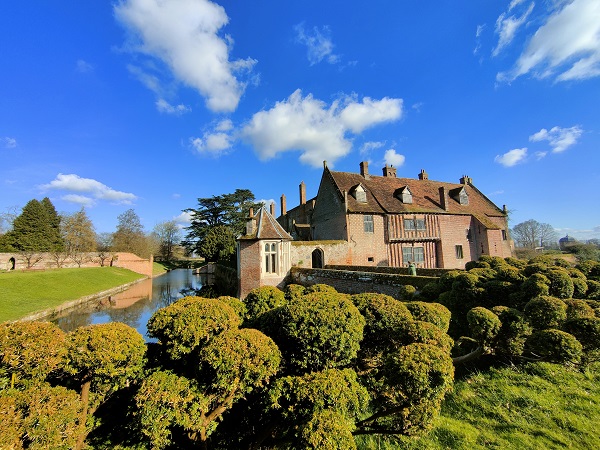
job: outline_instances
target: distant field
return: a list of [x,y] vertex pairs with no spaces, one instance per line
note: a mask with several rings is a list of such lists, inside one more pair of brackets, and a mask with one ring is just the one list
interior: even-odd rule
[[475,373],[455,382],[455,391],[444,400],[441,416],[437,419],[435,427],[428,435],[418,438],[360,437],[358,446],[359,450],[440,450],[444,449],[461,450],[513,449],[517,450],[560,449],[600,449],[600,365],[596,364],[584,373],[555,364],[543,363],[532,363],[520,368],[508,367]]
[[58,306],[62,303],[109,289],[143,278],[140,274],[122,268],[112,267],[94,267],[92,268],[75,268],[24,272],[16,271],[0,273],[0,322],[15,320],[35,312]]

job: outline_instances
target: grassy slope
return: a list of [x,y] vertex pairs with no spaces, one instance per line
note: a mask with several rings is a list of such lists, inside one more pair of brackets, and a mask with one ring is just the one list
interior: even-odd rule
[[398,449],[421,450],[455,449],[460,450],[501,449],[535,450],[542,449],[585,449],[600,448],[600,366],[585,373],[570,370],[558,365],[543,363],[534,363],[520,369],[513,368],[493,369],[487,372],[474,374],[456,382],[454,393],[447,397],[441,415],[432,431],[422,438],[390,439],[373,437],[363,439],[359,449]]
[[67,301],[72,300],[125,284],[144,277],[143,276],[125,269],[113,267],[97,267],[24,272],[12,272],[0,273],[0,322],[17,319],[31,313],[58,306]]

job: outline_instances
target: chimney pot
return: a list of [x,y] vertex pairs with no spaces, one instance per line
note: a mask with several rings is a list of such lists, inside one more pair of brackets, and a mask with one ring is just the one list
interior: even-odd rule
[[283,215],[287,215],[286,198],[285,194],[282,194],[281,197],[281,214]]
[[391,165],[388,166],[387,163],[383,169],[383,176],[386,177],[390,177],[395,178],[397,177],[397,173],[396,168]]
[[270,214],[273,216],[275,216],[275,204],[276,203],[272,202],[270,204]]
[[428,175],[424,169],[421,169],[421,171],[418,176],[418,179],[421,180],[428,180]]
[[370,178],[368,171],[368,162],[366,161],[362,161],[360,164],[360,173],[363,178],[368,179]]
[[302,181],[299,186],[300,198],[300,205],[304,205],[306,202],[306,186],[304,182]]

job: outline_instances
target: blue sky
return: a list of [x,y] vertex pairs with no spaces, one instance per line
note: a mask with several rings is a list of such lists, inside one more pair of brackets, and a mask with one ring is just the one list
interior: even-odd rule
[[585,238],[600,237],[600,6],[599,0],[523,0],[321,1],[157,0],[23,1],[0,4],[0,211],[23,206],[32,198],[50,197],[59,212],[76,212],[83,205],[99,232],[114,231],[119,214],[133,207],[149,232],[157,222],[175,219],[185,224],[183,209],[196,206],[197,199],[248,188],[261,200],[275,200],[279,215],[279,196],[286,193],[288,209],[298,203],[298,183],[305,181],[309,198],[316,195],[324,159],[333,170],[358,172],[360,160],[369,161],[370,173],[379,174],[386,163],[398,167],[398,176],[415,178],[422,168],[435,180],[457,182],[462,175],[471,176],[475,185],[501,208],[505,203],[511,212],[511,226],[529,219],[551,224],[559,234]]

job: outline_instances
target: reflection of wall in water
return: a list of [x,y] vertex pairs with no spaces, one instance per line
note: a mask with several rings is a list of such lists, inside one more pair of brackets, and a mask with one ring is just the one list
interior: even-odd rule
[[148,299],[152,297],[152,279],[145,279],[140,282],[135,284],[125,291],[111,296],[109,299],[111,307],[118,309],[126,308],[143,299]]

